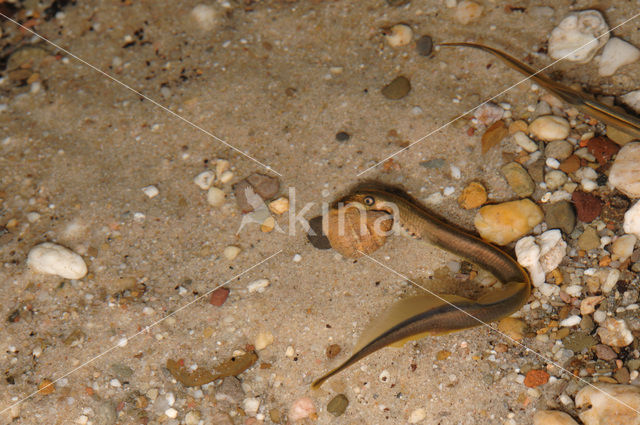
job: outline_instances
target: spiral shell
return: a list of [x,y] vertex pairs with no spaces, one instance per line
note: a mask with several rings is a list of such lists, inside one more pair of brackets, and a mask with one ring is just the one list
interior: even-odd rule
[[360,256],[364,253],[369,254],[375,251],[384,244],[393,224],[393,219],[388,213],[381,211],[369,211],[347,204],[339,209],[330,209],[328,216],[326,233],[333,249],[348,258],[355,258]]

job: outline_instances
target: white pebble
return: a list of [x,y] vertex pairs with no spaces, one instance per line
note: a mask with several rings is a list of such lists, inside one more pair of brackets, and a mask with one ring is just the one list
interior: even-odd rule
[[557,159],[553,158],[547,158],[545,162],[545,164],[549,167],[553,169],[555,169],[559,168],[560,164],[560,163]]
[[206,190],[210,188],[215,180],[215,172],[207,170],[201,173],[196,176],[193,181],[199,187],[203,190]]
[[295,351],[293,347],[291,346],[286,347],[285,356],[289,358],[293,358],[295,354]]
[[570,131],[570,126],[568,121],[564,118],[552,115],[547,115],[536,118],[529,126],[529,131],[537,138],[544,141],[553,141],[566,139]]
[[230,171],[226,170],[228,171],[224,171],[220,176],[219,180],[223,183],[227,183],[233,179],[234,173]]
[[529,153],[534,152],[538,150],[538,145],[523,132],[521,131],[517,131],[511,136],[516,144]]
[[580,285],[570,285],[565,288],[565,292],[570,296],[578,298],[582,293],[583,287]]
[[444,196],[448,196],[452,195],[455,191],[455,188],[450,186],[444,188],[443,193]]
[[231,245],[229,246],[228,246],[223,250],[223,254],[226,259],[230,261],[235,259],[239,254],[241,252],[241,248]]
[[216,21],[216,16],[215,9],[209,5],[201,4],[194,7],[191,11],[191,16],[196,22],[201,29],[207,31],[211,30],[215,27]]
[[625,213],[624,217],[624,221],[623,228],[625,233],[634,235],[640,239],[640,201],[638,201]]
[[169,408],[164,412],[166,416],[172,419],[174,419],[177,417],[178,413],[179,412],[175,409],[173,408]]
[[248,416],[254,416],[257,414],[260,404],[260,399],[258,398],[247,398],[243,400],[243,409]]
[[153,185],[152,185],[142,188],[142,190],[146,196],[150,198],[150,199],[153,198],[159,194],[159,191],[157,187]]
[[601,323],[605,321],[607,317],[607,315],[604,311],[600,310],[598,310],[594,312],[593,317],[595,322],[597,323]]
[[640,90],[635,90],[619,97],[626,104],[632,108],[635,112],[640,113]]
[[637,239],[635,235],[630,234],[626,234],[616,239],[612,245],[612,258],[615,262],[615,260],[624,261],[632,255]]
[[207,200],[208,204],[215,207],[219,207],[224,204],[226,195],[222,190],[216,187],[210,187],[207,193]]
[[165,394],[165,398],[169,406],[172,407],[175,403],[175,396],[173,392],[168,392]]
[[391,376],[389,371],[385,369],[379,375],[379,380],[386,383],[389,382]]
[[461,171],[457,166],[453,165],[450,166],[451,173],[451,177],[454,179],[460,179],[461,177]]
[[36,246],[30,250],[27,260],[27,265],[37,272],[56,275],[68,279],[80,279],[87,274],[87,268],[85,263],[81,256],[62,246],[47,242]]
[[458,4],[455,13],[455,20],[464,25],[473,22],[477,20],[481,17],[484,7],[474,2],[468,0],[464,0]]
[[608,26],[605,20],[599,12],[594,9],[571,13],[564,18],[557,27],[552,30],[549,41],[548,53],[554,59],[566,59],[573,62],[585,63],[591,60],[596,53],[609,39]]
[[264,278],[262,278],[254,281],[248,284],[247,288],[250,294],[251,293],[255,292],[262,293],[263,293],[270,284],[270,281]]
[[293,262],[298,263],[302,260],[302,256],[299,254],[295,254],[293,257]]
[[419,408],[414,410],[413,410],[410,415],[408,421],[410,424],[414,424],[418,423],[422,421],[426,418],[426,410],[423,408]]
[[609,183],[629,197],[634,198],[640,198],[640,142],[633,142],[624,145],[618,153],[610,171],[609,178]]
[[587,192],[591,192],[597,188],[598,186],[596,182],[590,179],[583,179],[581,182],[581,186],[584,191]]
[[610,76],[614,75],[618,68],[636,61],[640,58],[640,49],[621,39],[614,37],[607,42],[599,61],[599,68],[598,72],[600,76]]
[[572,315],[561,321],[560,321],[559,325],[563,327],[570,327],[578,325],[581,322],[582,318],[578,315]]
[[264,349],[270,345],[274,342],[274,336],[269,332],[262,332],[260,333],[259,333],[254,341],[254,345],[255,349],[259,351]]
[[404,46],[410,43],[412,39],[413,35],[412,29],[408,25],[402,24],[398,24],[391,27],[390,32],[385,37],[388,44],[392,47],[399,47]]
[[110,380],[110,386],[115,387],[113,388],[118,388],[122,386],[119,380],[114,378]]

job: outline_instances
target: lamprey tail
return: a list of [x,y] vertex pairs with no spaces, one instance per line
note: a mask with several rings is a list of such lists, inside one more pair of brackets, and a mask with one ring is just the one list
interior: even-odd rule
[[451,47],[470,47],[480,49],[490,53],[502,60],[507,65],[525,75],[563,100],[575,107],[582,112],[615,127],[620,130],[634,137],[640,138],[640,119],[619,110],[613,108],[586,96],[582,93],[553,80],[543,75],[537,73],[537,71],[510,55],[498,49],[477,43],[467,42],[453,42],[449,43],[442,43],[438,46]]

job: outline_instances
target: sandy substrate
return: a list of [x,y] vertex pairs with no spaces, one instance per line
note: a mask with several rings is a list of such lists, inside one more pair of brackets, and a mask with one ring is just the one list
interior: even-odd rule
[[[17,30],[13,23],[2,20],[5,54],[26,43],[43,47],[53,58],[39,68],[39,91],[3,78],[0,102],[7,107],[0,115],[0,224],[8,229],[0,236],[1,358],[4,376],[0,383],[1,423],[66,424],[87,419],[95,424],[182,423],[187,412],[198,411],[205,424],[218,414],[231,412],[234,423],[251,423],[238,409],[245,398],[259,398],[266,424],[274,408],[285,415],[293,401],[308,395],[317,407],[317,424],[405,424],[412,410],[426,408],[426,424],[500,424],[509,418],[520,424],[530,423],[534,409],[557,405],[558,388],[548,383],[536,398],[511,378],[521,368],[543,365],[542,360],[515,347],[497,355],[493,349],[501,338],[485,328],[420,341],[398,349],[385,349],[329,381],[320,392],[312,393],[308,384],[349,352],[365,324],[375,313],[414,290],[404,279],[365,259],[354,261],[311,247],[299,225],[289,230],[286,214],[277,221],[288,233],[263,233],[255,223],[236,234],[241,218],[230,185],[254,172],[270,171],[53,47]],[[210,3],[216,14],[213,29],[201,29],[189,13],[198,2],[113,2],[97,0],[64,7],[62,16],[37,23],[35,31],[278,172],[283,195],[294,189],[297,211],[311,201],[307,219],[363,178],[399,184],[420,199],[449,185],[457,190],[437,208],[451,221],[471,230],[474,212],[460,209],[455,200],[468,180],[483,180],[494,201],[514,198],[498,171],[503,162],[499,148],[481,156],[478,135],[467,136],[467,121],[462,119],[394,158],[392,169],[374,168],[359,178],[357,174],[520,80],[520,76],[480,51],[444,49],[425,59],[410,46],[393,49],[386,44],[381,29],[399,22],[411,24],[416,36],[429,34],[437,41],[475,40],[498,46],[541,67],[551,62],[540,50],[553,26],[571,10],[592,6],[589,2],[547,2],[555,10],[552,17],[536,16],[533,2],[525,2],[523,11],[506,9],[508,2],[485,0],[485,15],[476,23],[461,27],[441,1],[417,1],[395,8],[382,1]],[[185,359],[185,364],[211,367],[254,342],[259,333],[271,332],[275,342],[259,352],[259,363],[241,375],[242,391],[234,403],[216,399],[217,384],[189,390],[173,379],[164,368],[167,359]],[[453,284],[431,282],[428,277],[454,257],[403,238],[392,238],[375,256],[390,267],[439,291]],[[84,256],[90,273],[78,282],[31,272],[24,262],[30,249],[44,240],[59,243]],[[555,78],[614,95],[636,89],[637,63],[613,78],[600,79],[590,66],[560,64],[552,70]],[[235,179],[220,186],[229,195],[224,207],[212,208],[192,178],[213,166],[216,157],[230,160]],[[496,99],[511,104],[515,117],[538,97],[525,82]],[[395,101],[384,98],[379,90],[399,74],[411,79],[410,95]],[[603,12],[612,27],[637,11],[637,3],[618,1]],[[176,311],[223,282],[232,292],[224,305],[216,308],[203,299]],[[328,400],[343,392],[351,402],[345,413],[337,418],[326,411]],[[614,31],[639,46],[637,21]],[[44,379],[57,380],[54,393],[29,397]],[[264,292],[247,292],[247,284],[262,277],[271,282]],[[324,349],[335,342],[344,350],[336,360],[327,360]],[[167,417],[166,393],[174,394],[177,419]],[[419,162],[444,157],[447,167],[426,169]],[[221,255],[228,244],[243,248],[232,262]],[[150,200],[141,189],[153,184],[160,194]],[[352,136],[345,144],[334,139],[339,130]],[[449,163],[463,171],[460,179],[452,179]],[[135,278],[137,288],[122,288],[124,278]],[[447,360],[435,361],[442,349],[454,353]],[[118,342],[152,325],[119,348]],[[391,376],[384,383],[378,377],[385,369]],[[245,273],[247,269],[278,252],[276,256]],[[26,216],[32,211],[40,214],[33,223]],[[18,310],[18,320],[5,320]]]

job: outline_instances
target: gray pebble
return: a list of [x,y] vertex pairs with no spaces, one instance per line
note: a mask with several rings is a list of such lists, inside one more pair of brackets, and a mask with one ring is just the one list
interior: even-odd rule
[[315,248],[324,250],[331,249],[331,245],[327,236],[323,232],[322,226],[323,216],[318,216],[309,220],[310,231],[306,234],[309,241]]
[[575,227],[576,223],[576,214],[573,205],[567,201],[559,201],[548,206],[545,210],[545,219],[548,229],[560,229],[566,234],[571,234]]
[[346,410],[348,406],[349,402],[348,398],[343,394],[338,394],[328,403],[327,407],[327,411],[337,417],[342,415]]
[[416,45],[416,50],[418,54],[425,57],[431,55],[433,48],[433,44],[432,39],[429,35],[424,35],[417,40]]
[[567,159],[573,152],[573,146],[568,142],[564,140],[556,140],[548,143],[545,148],[545,156],[548,158],[554,158],[560,161]]
[[388,99],[394,100],[398,100],[403,98],[410,92],[411,88],[410,82],[407,78],[403,76],[397,77],[381,90],[382,95]]
[[429,160],[420,162],[420,166],[421,166],[428,169],[433,169],[442,168],[446,163],[445,159],[439,158]]

